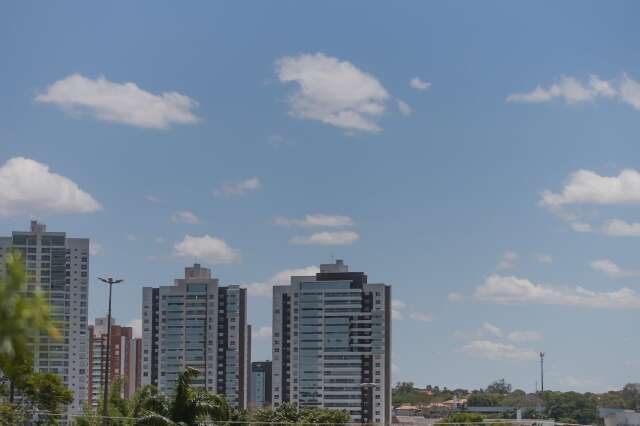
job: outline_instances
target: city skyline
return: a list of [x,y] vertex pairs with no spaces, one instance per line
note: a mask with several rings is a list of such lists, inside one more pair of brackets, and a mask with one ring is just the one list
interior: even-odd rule
[[0,16],[0,49],[6,59],[0,82],[0,236],[24,229],[32,217],[69,237],[91,238],[88,319],[105,316],[106,287],[96,281],[98,276],[124,278],[127,284],[114,289],[113,317],[140,329],[143,286],[167,285],[193,262],[210,268],[221,284],[246,287],[254,361],[271,359],[271,291],[273,284],[288,284],[290,275],[312,275],[337,258],[393,287],[393,381],[412,381],[419,385],[478,388],[503,377],[515,386],[532,392],[539,375],[538,352],[545,352],[545,388],[598,392],[640,380],[636,325],[640,306],[640,267],[634,255],[639,230],[640,158],[634,141],[640,98],[640,61],[627,43],[639,32],[631,19],[640,6],[624,1],[611,8],[591,1],[556,4],[552,13],[534,4],[483,3],[325,4],[203,4],[182,6],[142,3],[97,11],[85,4],[4,4]]

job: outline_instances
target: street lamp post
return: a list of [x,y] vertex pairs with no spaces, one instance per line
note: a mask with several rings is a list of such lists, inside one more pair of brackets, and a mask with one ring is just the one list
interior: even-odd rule
[[111,325],[111,309],[112,289],[112,285],[123,282],[123,279],[114,279],[110,277],[106,278],[99,278],[99,280],[109,285],[108,311],[107,322],[107,337],[106,352],[104,376],[103,401],[103,424],[108,426],[109,422],[108,415],[109,375],[110,353]]

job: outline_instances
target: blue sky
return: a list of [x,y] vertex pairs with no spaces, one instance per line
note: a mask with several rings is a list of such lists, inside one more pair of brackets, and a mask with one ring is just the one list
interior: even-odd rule
[[235,2],[117,2],[107,5],[81,2],[3,4],[0,10],[0,220],[3,233],[27,228],[31,216],[74,236],[94,239],[89,317],[104,315],[105,291],[94,277],[112,274],[127,280],[115,293],[114,315],[122,324],[140,318],[141,286],[168,284],[194,259],[212,268],[223,283],[250,286],[250,322],[260,331],[253,341],[255,361],[270,357],[270,285],[293,269],[311,268],[336,256],[374,281],[392,284],[396,310],[393,341],[394,379],[476,389],[500,377],[531,392],[538,376],[537,351],[546,351],[547,388],[601,391],[640,379],[637,332],[640,304],[640,265],[635,255],[640,234],[640,156],[637,148],[640,110],[640,59],[636,50],[638,4],[582,2],[331,2]]

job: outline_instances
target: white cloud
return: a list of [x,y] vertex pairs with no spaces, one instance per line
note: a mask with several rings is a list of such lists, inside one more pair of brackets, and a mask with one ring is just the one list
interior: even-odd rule
[[416,321],[425,322],[429,322],[433,320],[433,315],[429,313],[419,312],[413,312],[408,316],[412,319]]
[[602,259],[598,260],[594,260],[589,264],[592,269],[603,273],[613,278],[635,277],[640,276],[640,271],[633,270],[627,269],[622,268],[612,261],[607,259]]
[[359,239],[359,235],[355,232],[351,231],[346,231],[342,232],[321,232],[306,236],[294,236],[289,240],[290,244],[303,245],[350,245]]
[[158,244],[162,244],[166,242],[166,239],[163,237],[157,237],[153,240]]
[[541,204],[550,207],[555,207],[572,204],[635,204],[640,203],[640,172],[632,169],[625,169],[617,176],[601,176],[594,172],[587,170],[579,170],[571,175],[560,193],[545,191],[541,194]]
[[629,104],[636,109],[640,109],[640,84],[624,74],[621,81],[620,86],[620,96],[623,101]]
[[502,337],[502,332],[500,328],[490,323],[486,322],[484,323],[483,323],[478,331],[479,336],[480,335],[491,335],[497,337]]
[[454,292],[452,292],[447,295],[447,297],[448,301],[453,303],[460,302],[464,300],[464,295],[460,293]]
[[284,57],[276,61],[276,70],[279,80],[283,83],[295,82],[299,87],[288,99],[290,113],[293,117],[316,120],[345,129],[372,132],[378,132],[382,130],[374,120],[385,112],[385,103],[389,96],[386,90],[375,77],[358,69],[350,62],[327,56],[321,53]]
[[175,255],[179,257],[189,257],[206,261],[212,264],[221,264],[232,263],[239,260],[240,256],[239,252],[227,245],[225,241],[221,239],[207,235],[197,236],[185,235],[183,241],[179,242],[174,245]]
[[354,224],[352,218],[348,216],[340,215],[314,214],[306,214],[303,219],[291,219],[283,217],[278,217],[274,219],[274,223],[278,225],[292,227],[338,227],[351,226]]
[[94,240],[91,239],[90,242],[89,252],[91,256],[96,256],[102,253],[102,245]]
[[174,223],[199,224],[202,222],[194,213],[188,211],[178,211],[171,216],[171,222]]
[[193,124],[200,120],[191,112],[199,105],[196,101],[182,94],[175,92],[167,92],[157,95],[140,89],[135,83],[129,82],[123,84],[111,82],[101,76],[94,80],[85,77],[79,74],[73,74],[50,85],[45,92],[36,96],[36,102],[51,103],[73,113],[87,112],[100,120],[121,123],[145,128],[160,129],[168,128],[172,124]]
[[161,200],[157,197],[153,195],[148,194],[144,196],[144,198],[145,200],[151,203],[159,203],[160,201]]
[[414,111],[412,107],[410,105],[403,101],[399,99],[397,99],[397,103],[399,111],[404,115],[407,116],[411,115]]
[[512,251],[506,251],[503,255],[496,267],[497,270],[502,270],[514,268],[516,263],[519,258],[518,254]]
[[136,235],[129,233],[126,237],[128,241],[137,241],[138,239],[138,237]]
[[253,338],[271,338],[272,336],[272,327],[270,326],[263,326],[256,328],[252,328],[252,333],[251,333]]
[[81,190],[77,184],[65,177],[51,172],[48,166],[33,160],[22,157],[16,157],[9,160],[0,167],[0,216],[7,216],[39,214],[91,213],[102,209],[101,205],[89,194]]
[[536,256],[536,260],[540,263],[552,263],[553,261],[553,260],[552,256],[545,254],[537,254]]
[[534,331],[515,331],[508,334],[508,339],[514,342],[528,342],[539,341],[543,339],[543,335],[541,333]]
[[587,233],[592,232],[592,227],[589,223],[581,222],[571,222],[570,225],[571,229],[575,232],[583,233]]
[[220,188],[214,191],[214,195],[235,196],[242,196],[249,192],[257,190],[261,187],[261,183],[258,177],[253,177],[248,179],[236,182],[227,182],[223,184]]
[[410,80],[409,85],[416,90],[425,91],[430,89],[432,85],[431,83],[423,81],[419,78],[415,77]]
[[474,357],[497,361],[527,361],[536,359],[537,353],[530,349],[517,347],[510,344],[500,343],[487,340],[474,340],[461,348],[460,351]]
[[272,297],[272,287],[275,285],[286,285],[290,284],[290,278],[293,276],[314,276],[321,270],[316,266],[313,265],[301,268],[288,269],[278,272],[265,282],[258,282],[246,284],[242,284],[242,287],[247,288],[247,291],[250,296],[265,297]]
[[598,292],[589,290],[579,286],[574,288],[564,287],[553,287],[548,285],[533,283],[526,279],[513,276],[503,276],[496,274],[488,276],[483,284],[476,289],[475,296],[479,300],[501,304],[532,304],[555,305],[597,308],[620,309],[640,309],[640,296],[634,290],[627,288],[622,288],[616,291],[608,292]]
[[403,310],[407,307],[406,303],[400,300],[394,299],[393,298],[391,305],[392,309],[391,311],[392,315],[392,319],[396,320],[400,320],[404,319]]
[[588,83],[583,83],[574,77],[568,76],[561,77],[559,82],[545,89],[540,85],[530,92],[524,93],[515,93],[506,97],[507,102],[514,102],[537,103],[548,102],[556,98],[561,98],[568,104],[572,104],[594,100],[597,97],[614,97],[617,93],[613,87],[611,82],[602,80],[597,75],[591,75]]
[[629,223],[619,219],[614,219],[606,222],[603,227],[603,233],[610,236],[626,236],[635,237],[640,236],[640,223],[635,222],[633,223]]
[[141,338],[142,336],[142,320],[140,319],[135,319],[131,321],[125,326],[133,328],[132,329],[132,334],[134,338]]

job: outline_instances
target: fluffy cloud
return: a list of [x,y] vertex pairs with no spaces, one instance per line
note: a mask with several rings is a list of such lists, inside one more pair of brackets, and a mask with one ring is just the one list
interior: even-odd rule
[[133,329],[132,332],[134,338],[141,338],[142,336],[142,320],[140,319],[134,319],[127,324],[127,327],[131,327]]
[[486,322],[484,323],[483,323],[478,331],[479,336],[480,335],[491,335],[497,337],[502,337],[502,332],[500,328],[490,323]]
[[497,270],[502,270],[514,268],[516,263],[519,258],[518,254],[512,251],[506,251],[503,255],[496,267]]
[[229,182],[225,183],[218,189],[214,191],[214,195],[235,196],[242,196],[249,192],[257,190],[261,187],[261,183],[258,177],[253,177],[248,179],[236,182]]
[[528,342],[539,341],[543,339],[543,335],[541,333],[533,331],[513,331],[515,332],[510,332],[507,336],[508,339],[514,342]]
[[640,109],[640,84],[629,77],[625,74],[622,79],[619,87],[620,95],[621,99],[636,109]]
[[151,203],[159,203],[160,201],[161,200],[157,197],[153,195],[149,194],[148,194],[144,196],[144,198],[145,200]]
[[416,90],[425,91],[430,89],[432,85],[431,83],[423,81],[419,78],[415,77],[410,80],[409,85]]
[[454,292],[452,292],[447,295],[447,299],[448,301],[453,303],[460,302],[463,300],[464,300],[464,295],[460,293]]
[[416,321],[425,322],[429,322],[433,320],[433,315],[429,313],[419,312],[413,312],[408,316],[412,319]]
[[403,101],[399,99],[397,99],[397,103],[399,111],[404,115],[407,116],[411,115],[414,111],[412,107],[410,105]]
[[253,338],[271,338],[272,334],[272,327],[270,326],[263,326],[256,328],[252,328],[252,333],[251,333]]
[[617,219],[613,219],[606,222],[604,225],[602,230],[604,234],[611,236],[628,236],[635,237],[640,236],[640,223],[635,222],[633,223],[629,223],[622,220]]
[[351,217],[342,215],[311,214],[306,214],[303,219],[291,219],[283,217],[278,217],[274,219],[274,223],[278,225],[290,227],[341,227],[354,225]]
[[573,204],[633,204],[640,203],[640,172],[632,169],[625,169],[617,176],[601,176],[594,172],[587,170],[579,170],[571,175],[560,193],[555,193],[548,191],[544,191],[541,196],[541,204],[550,207],[556,207]]
[[298,88],[288,99],[290,113],[293,117],[316,120],[344,129],[371,132],[378,132],[382,130],[374,120],[385,112],[385,104],[390,95],[375,77],[358,69],[350,62],[327,56],[320,53],[279,58],[276,63],[276,70],[279,80],[283,83],[298,83]]
[[259,282],[244,284],[242,284],[242,287],[247,288],[247,291],[250,296],[265,297],[272,297],[272,287],[275,285],[286,285],[290,284],[290,277],[295,276],[314,276],[321,270],[316,266],[307,266],[307,267],[292,269],[287,269],[279,272],[274,275],[268,280],[264,282]]
[[102,77],[93,80],[78,74],[72,74],[64,79],[57,81],[48,87],[46,91],[36,96],[37,102],[54,104],[70,112],[87,112],[100,120],[121,123],[145,128],[160,129],[168,128],[172,124],[191,124],[200,121],[191,111],[199,105],[196,101],[182,94],[175,92],[165,92],[159,95],[142,90],[135,83],[129,82],[124,84],[111,82]]
[[597,308],[620,309],[640,309],[640,296],[633,289],[625,288],[610,292],[598,292],[589,290],[579,286],[574,288],[564,287],[553,287],[548,285],[533,283],[526,279],[513,276],[502,276],[494,273],[486,278],[485,282],[476,289],[475,295],[479,300],[502,304],[532,304],[555,305]]
[[359,235],[355,232],[351,231],[347,231],[343,232],[321,232],[306,236],[294,236],[288,241],[292,244],[301,245],[350,245],[359,239]]
[[460,351],[474,357],[497,361],[527,361],[536,359],[537,353],[530,349],[517,347],[511,344],[500,343],[487,340],[474,340],[461,348]]
[[568,76],[562,77],[559,82],[546,88],[538,86],[530,92],[524,93],[515,93],[506,97],[507,102],[514,102],[537,103],[548,102],[556,98],[561,98],[568,104],[572,104],[594,100],[597,97],[604,97],[611,98],[618,95],[611,82],[602,80],[596,75],[591,75],[588,83],[583,83],[574,77]]
[[41,214],[89,213],[101,210],[102,206],[89,194],[81,190],[76,183],[67,178],[50,171],[48,166],[33,160],[21,157],[16,157],[9,160],[0,167],[0,216],[5,216]]
[[201,223],[200,219],[193,213],[189,211],[178,211],[171,216],[171,222],[174,223],[199,224]]
[[593,261],[589,264],[592,269],[603,273],[613,278],[620,278],[629,277],[640,276],[640,271],[631,270],[622,268],[612,261],[607,259],[601,259]]
[[207,235],[196,237],[198,236],[185,235],[183,241],[179,242],[174,245],[175,255],[179,257],[187,257],[204,260],[212,264],[225,264],[234,262],[239,260],[240,256],[239,252],[227,245],[225,241],[221,239]]

